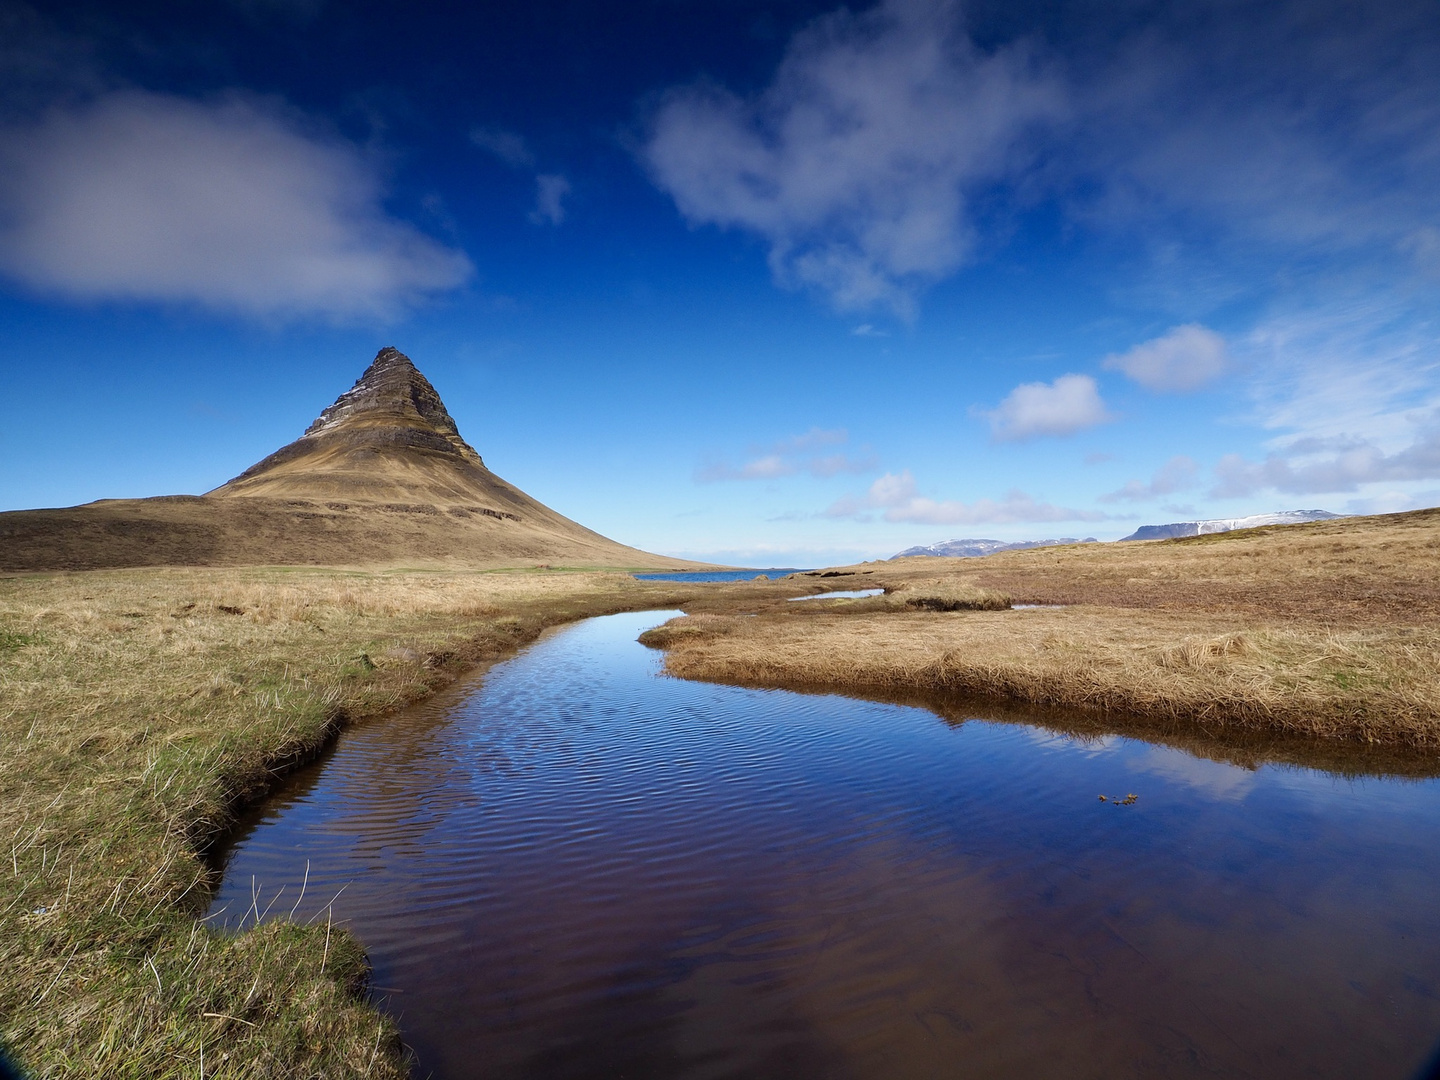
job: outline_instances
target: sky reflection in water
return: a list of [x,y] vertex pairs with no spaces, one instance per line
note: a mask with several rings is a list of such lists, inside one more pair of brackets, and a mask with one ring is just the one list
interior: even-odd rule
[[[920,708],[686,682],[657,676],[659,657],[633,640],[673,612],[599,618],[553,634],[520,656],[399,716],[348,731],[333,754],[290,781],[239,833],[214,909],[234,926],[258,885],[261,910],[283,885],[288,912],[309,862],[304,918],[349,882],[334,909],[367,943],[379,985],[420,1058],[419,1075],[520,1077],[905,1076],[1410,1076],[1440,1034],[1439,783],[1336,775],[1279,765],[1248,770],[1118,735],[1083,741],[1014,722],[949,724]],[[1135,793],[1133,806],[1099,801]]]

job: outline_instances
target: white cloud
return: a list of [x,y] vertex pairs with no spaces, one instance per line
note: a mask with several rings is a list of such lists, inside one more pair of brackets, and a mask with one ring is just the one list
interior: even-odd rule
[[1433,317],[1433,304],[1424,296],[1406,300],[1362,295],[1336,288],[1316,297],[1307,305],[1272,314],[1236,345],[1247,351],[1247,366],[1255,373],[1248,388],[1257,406],[1253,419],[1265,428],[1287,432],[1286,443],[1297,436],[1329,438],[1359,437],[1394,452],[1416,437],[1416,417],[1422,421],[1440,406],[1440,329]]
[[689,222],[750,230],[769,242],[771,271],[782,285],[819,288],[841,310],[884,305],[908,317],[917,288],[962,266],[974,242],[966,205],[969,192],[1013,173],[1026,158],[1030,130],[1062,111],[1056,82],[1020,44],[984,53],[961,32],[958,5],[944,0],[892,0],[860,15],[843,9],[818,20],[794,37],[770,87],[748,101],[710,83],[672,90],[656,112],[642,156],[657,184],[671,195]]
[[1148,484],[1135,480],[1130,480],[1121,488],[1116,491],[1100,496],[1100,502],[1133,501],[1144,501],[1168,495],[1194,486],[1198,470],[1197,462],[1187,456],[1174,456],[1155,473]]
[[1125,353],[1108,356],[1102,363],[1107,370],[1118,370],[1148,389],[1159,392],[1182,392],[1193,391],[1214,380],[1224,373],[1229,365],[1226,343],[1220,335],[1198,324],[1191,323],[1174,328],[1166,334],[1136,346]]
[[1127,759],[1127,766],[1136,771],[1157,774],[1173,781],[1204,791],[1212,797],[1229,801],[1243,801],[1252,789],[1256,780],[1255,771],[1232,765],[1196,757],[1184,751],[1168,747],[1150,746],[1140,757]]
[[273,103],[235,96],[207,105],[168,95],[118,92],[72,108],[51,110],[37,124],[0,131],[0,270],[28,286],[74,298],[198,303],[209,308],[263,317],[318,315],[338,319],[388,317],[432,293],[458,287],[473,273],[469,259],[385,213],[377,167],[351,144],[306,132],[296,118]]
[[1215,468],[1217,484],[1211,494],[1215,497],[1241,497],[1268,490],[1291,494],[1316,494],[1354,492],[1363,484],[1382,482],[1387,483],[1440,479],[1440,414],[1436,414],[1413,442],[1397,452],[1388,454],[1372,442],[1359,439],[1305,439],[1290,445],[1285,452],[1270,455],[1260,462],[1251,462],[1236,453],[1223,457]]
[[1078,27],[1047,20],[1044,45],[1014,40],[1015,28],[1040,23],[984,4],[969,13],[976,37],[967,39],[959,5],[942,0],[889,0],[859,14],[843,8],[797,33],[767,88],[746,97],[706,82],[676,89],[660,101],[640,157],[690,222],[745,229],[766,241],[777,281],[822,289],[840,308],[886,304],[908,313],[920,287],[963,266],[986,222],[975,210],[978,194],[1030,205],[1056,198],[1069,218],[1151,250],[1145,287],[1193,319],[1222,299],[1290,287],[1320,259],[1359,259],[1379,282],[1440,273],[1440,185],[1440,34],[1428,0],[1363,5],[1347,0],[1235,5],[1224,18],[1198,18],[1187,4],[1101,5]]
[[470,142],[492,154],[503,163],[512,168],[531,168],[534,164],[534,158],[523,137],[513,132],[496,128],[476,127],[470,133]]
[[806,472],[818,478],[829,478],[839,474],[868,472],[875,467],[874,456],[868,453],[856,458],[844,453],[821,454],[816,452],[821,448],[846,444],[850,436],[844,429],[826,430],[813,426],[808,432],[780,440],[763,451],[756,450],[756,456],[736,467],[723,460],[709,462],[696,470],[693,478],[700,483],[739,480],[768,480]]
[[919,495],[911,471],[905,470],[898,474],[888,473],[874,481],[864,497],[847,496],[833,503],[824,513],[826,517],[868,519],[869,511],[880,510],[885,521],[895,523],[940,524],[980,524],[1079,521],[1099,521],[1108,518],[1104,513],[1067,508],[1041,502],[1021,491],[1012,489],[1000,500],[981,499],[969,504],[956,501],[938,501]]
[[536,224],[549,224],[558,226],[565,220],[566,214],[562,201],[572,190],[571,184],[564,176],[553,174],[541,174],[536,177],[537,192],[535,209],[530,213],[530,220]]
[[1000,441],[1024,440],[1041,436],[1065,436],[1115,419],[1106,409],[1093,377],[1067,373],[1049,384],[1041,382],[1023,384],[1017,387],[992,411],[985,413],[991,424],[993,437]]
[[799,471],[798,467],[777,454],[767,454],[744,463],[737,468],[723,462],[712,462],[697,470],[695,476],[696,482],[707,483],[731,480],[763,480],[792,475]]

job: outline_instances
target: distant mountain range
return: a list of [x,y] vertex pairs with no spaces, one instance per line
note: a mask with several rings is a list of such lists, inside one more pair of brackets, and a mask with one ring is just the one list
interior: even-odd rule
[[1286,525],[1333,519],[1344,516],[1321,510],[1301,510],[1226,519],[1211,519],[1142,526],[1129,536],[1123,537],[1122,541],[1161,539],[1211,534],[1268,525]]
[[[1268,525],[1286,525],[1333,519],[1345,516],[1321,510],[1303,510],[1225,519],[1209,519],[1143,526],[1120,541],[1163,539],[1210,534]],[[1061,537],[1056,539],[1010,542],[988,539],[952,539],[932,545],[912,547],[894,555],[893,559],[916,556],[959,557],[981,557],[998,552],[1071,544],[1099,542],[1093,537],[1081,539]]]
[[1082,539],[1064,538],[1030,541],[1010,542],[988,539],[953,539],[928,546],[913,547],[899,553],[891,558],[900,558],[913,556],[964,557],[980,557],[1002,551],[1015,550],[1071,544],[1099,542],[1095,537]]

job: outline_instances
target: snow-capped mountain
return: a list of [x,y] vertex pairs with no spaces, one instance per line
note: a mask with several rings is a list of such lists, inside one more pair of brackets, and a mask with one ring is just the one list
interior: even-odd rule
[[1326,520],[1345,516],[1321,510],[1301,510],[1226,519],[1212,519],[1143,526],[1128,536],[1123,537],[1121,541],[1161,539],[1209,534],[1268,525],[1284,525]]
[[914,556],[959,557],[980,557],[1001,551],[1026,549],[1070,544],[1099,542],[1093,537],[1082,539],[1064,538],[1030,541],[1010,542],[988,539],[952,539],[932,545],[914,547],[904,550],[891,558],[900,558]]

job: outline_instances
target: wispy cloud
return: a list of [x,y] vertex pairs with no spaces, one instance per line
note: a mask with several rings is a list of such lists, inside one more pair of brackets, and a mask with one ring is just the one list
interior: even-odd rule
[[1115,35],[1113,50],[1076,89],[1088,105],[1072,133],[1077,166],[1099,179],[1097,204],[1107,224],[1175,226],[1175,214],[1219,228],[1243,246],[1276,245],[1300,255],[1366,248],[1391,260],[1408,241],[1412,257],[1423,258],[1425,228],[1435,225],[1440,197],[1432,178],[1440,152],[1440,37],[1429,5],[1405,1],[1364,6],[1341,0],[1318,0],[1304,5],[1256,3],[1238,6],[1229,18],[1197,20],[1184,5],[1161,5],[1131,32]]
[[1313,439],[1299,440],[1282,453],[1272,454],[1255,463],[1237,454],[1226,455],[1216,466],[1216,484],[1211,493],[1214,497],[1240,497],[1268,490],[1291,494],[1352,493],[1365,483],[1440,480],[1440,413],[1436,413],[1414,443],[1389,455],[1372,442],[1353,438]]
[[693,478],[700,483],[740,480],[768,480],[805,473],[818,478],[829,478],[840,474],[869,472],[877,466],[874,456],[864,450],[858,458],[841,452],[823,453],[824,448],[843,445],[849,441],[848,432],[842,429],[822,429],[817,427],[799,435],[787,437],[762,450],[756,450],[754,456],[737,466],[723,459],[707,462],[696,470]]
[[533,167],[535,163],[534,156],[523,137],[515,132],[491,127],[475,127],[470,133],[470,141],[476,146],[490,153],[507,166],[518,169],[527,169]]
[[1247,389],[1254,403],[1253,422],[1279,433],[1277,447],[1298,437],[1359,437],[1394,452],[1416,437],[1418,425],[1440,406],[1440,334],[1429,298],[1401,299],[1336,287],[1316,297],[1314,302],[1271,313],[1241,342],[1253,373]]
[[1012,489],[999,500],[981,499],[971,503],[955,501],[938,501],[918,494],[916,483],[909,469],[897,474],[888,473],[877,479],[863,496],[847,496],[833,503],[824,513],[824,517],[868,520],[874,511],[879,511],[884,520],[891,523],[942,524],[993,524],[1107,520],[1108,514],[1063,507],[1039,501],[1023,491]]
[[562,200],[573,190],[570,182],[563,176],[556,174],[542,174],[536,177],[536,205],[529,218],[535,224],[549,224],[557,226],[564,222],[566,214]]
[[770,245],[770,266],[778,283],[818,289],[840,310],[885,306],[905,317],[912,313],[916,289],[959,268],[974,245],[967,192],[1011,173],[1026,159],[1029,131],[1063,111],[1057,83],[1023,44],[984,53],[961,29],[959,6],[946,0],[889,0],[859,15],[842,8],[795,35],[770,87],[749,100],[708,82],[670,91],[656,112],[642,155],[654,178],[692,223],[741,228],[762,236]]
[[[768,88],[746,98],[711,82],[676,88],[661,99],[640,153],[655,180],[690,222],[743,229],[766,240],[777,282],[820,289],[840,309],[879,305],[910,313],[920,289],[962,267],[990,227],[992,216],[975,211],[982,192],[991,206],[1057,201],[1073,221],[1103,232],[1123,231],[1161,253],[1182,245],[1221,254],[1219,292],[1253,287],[1257,252],[1297,265],[1319,253],[1361,255],[1400,273],[1440,274],[1440,188],[1433,182],[1440,151],[1440,40],[1432,5],[1422,0],[1366,5],[1347,0],[1237,5],[1221,19],[1175,3],[1097,10],[1086,33],[1028,41],[994,20],[971,38],[961,4],[948,0],[889,0],[861,13],[842,8],[796,33]],[[1186,274],[1192,304],[1196,274]]]
[[1101,502],[1111,503],[1119,501],[1147,501],[1191,488],[1195,485],[1199,469],[1197,463],[1187,456],[1174,456],[1155,473],[1148,484],[1137,480],[1130,480],[1121,489],[1099,496]]
[[1018,385],[994,410],[982,413],[990,422],[993,438],[999,441],[1021,441],[1043,436],[1066,436],[1116,419],[1105,407],[1094,379],[1086,375],[1068,374],[1059,377],[1052,383],[1037,382]]
[[1158,392],[1186,392],[1196,390],[1220,377],[1229,367],[1229,359],[1225,340],[1218,334],[1198,324],[1188,324],[1175,328],[1164,335],[1138,345],[1123,354],[1112,354],[1103,361],[1103,368],[1120,371],[1147,389]]
[[736,467],[724,462],[711,462],[698,469],[695,474],[696,482],[707,483],[731,480],[766,480],[793,475],[800,471],[797,465],[777,454],[769,454],[747,461]]
[[0,270],[34,289],[75,298],[197,303],[210,308],[267,318],[317,315],[339,320],[391,317],[424,297],[460,286],[473,274],[469,259],[385,212],[379,169],[360,149],[338,138],[316,133],[309,121],[271,100],[236,95],[205,103],[164,95],[126,90],[46,113],[41,121],[0,131]]
[[[501,128],[478,126],[471,130],[469,137],[472,144],[492,155],[506,166],[519,171],[532,171],[536,169],[537,159],[526,140],[518,133]],[[574,190],[571,182],[563,175],[556,173],[536,173],[535,178],[535,204],[527,216],[533,224],[559,226],[566,220],[565,198]]]

